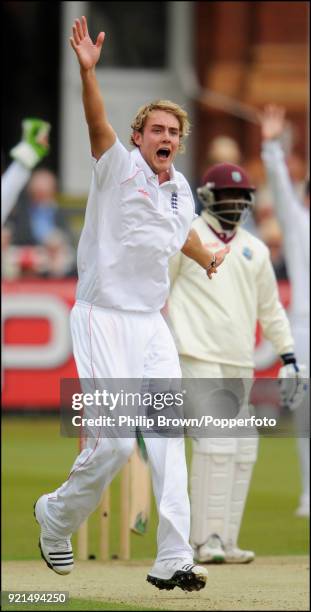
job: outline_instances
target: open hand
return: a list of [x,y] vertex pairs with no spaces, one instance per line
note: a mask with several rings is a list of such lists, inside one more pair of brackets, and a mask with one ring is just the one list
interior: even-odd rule
[[73,37],[70,37],[70,43],[76,54],[81,68],[88,70],[94,67],[98,62],[105,36],[105,32],[100,32],[94,45],[88,33],[87,22],[86,18],[82,15],[81,21],[75,18],[75,22],[72,28]]
[[260,121],[262,130],[262,136],[263,140],[270,140],[279,138],[284,130],[285,126],[285,108],[280,106],[272,105],[268,105],[264,107],[263,112],[259,116]]

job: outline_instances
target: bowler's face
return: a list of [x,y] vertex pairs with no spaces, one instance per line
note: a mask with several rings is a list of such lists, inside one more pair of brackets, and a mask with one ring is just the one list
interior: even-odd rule
[[156,110],[151,112],[146,122],[143,133],[137,132],[134,133],[135,142],[140,149],[141,154],[146,162],[156,174],[168,172],[178,151],[180,140],[180,128],[178,119],[172,114],[168,112],[160,110]]

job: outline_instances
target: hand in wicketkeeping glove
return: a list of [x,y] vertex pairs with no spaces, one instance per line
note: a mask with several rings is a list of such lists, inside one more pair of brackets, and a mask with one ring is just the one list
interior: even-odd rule
[[22,128],[23,132],[22,137],[22,141],[11,150],[10,153],[12,158],[22,163],[27,168],[30,170],[34,168],[49,152],[49,134],[51,127],[49,123],[40,119],[32,118],[22,120]]
[[[307,390],[306,377],[306,366],[297,364],[294,356],[291,356],[291,361],[280,368],[278,377],[280,389],[281,403],[282,408],[288,408],[293,411],[297,409],[301,404],[305,396]],[[284,362],[285,361],[284,356],[282,356]]]

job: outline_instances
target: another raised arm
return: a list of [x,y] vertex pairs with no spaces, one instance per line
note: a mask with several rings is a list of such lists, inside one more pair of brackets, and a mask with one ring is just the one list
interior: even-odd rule
[[[288,236],[292,235],[293,224],[297,225],[297,220],[301,219],[302,227],[305,223],[305,219],[303,213],[303,208],[300,202],[291,180],[281,143],[281,137],[285,127],[285,108],[275,105],[267,105],[260,114],[260,118],[262,137],[262,152],[261,156],[264,164],[273,198],[275,210],[282,227],[283,232]],[[301,231],[304,233],[303,226]]]
[[70,43],[77,56],[80,67],[80,71],[83,89],[82,96],[86,120],[88,125],[91,147],[93,156],[97,159],[107,150],[113,145],[116,139],[116,135],[108,120],[103,100],[97,80],[95,72],[95,67],[99,59],[105,36],[105,32],[99,32],[95,45],[89,36],[86,17],[82,16],[81,20],[76,18],[72,30],[73,35],[70,39]]

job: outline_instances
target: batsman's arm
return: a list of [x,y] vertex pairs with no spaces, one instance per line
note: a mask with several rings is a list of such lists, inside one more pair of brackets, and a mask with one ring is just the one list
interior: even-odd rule
[[231,250],[228,246],[214,253],[208,250],[203,244],[196,230],[191,229],[188,235],[186,242],[181,250],[183,254],[197,262],[202,267],[206,270],[208,276],[211,280],[213,273],[217,273],[217,268],[224,260],[227,254]]
[[82,16],[81,20],[76,19],[72,29],[73,36],[70,39],[70,43],[76,54],[80,65],[80,70],[82,85],[82,96],[86,120],[88,125],[92,154],[97,159],[115,143],[116,135],[108,120],[107,114],[95,72],[95,67],[99,59],[105,36],[104,32],[99,32],[95,45],[91,39],[88,32],[86,17]]
[[258,283],[258,319],[262,327],[265,338],[271,341],[276,352],[280,357],[283,364],[279,371],[278,377],[280,380],[280,391],[281,405],[294,410],[301,405],[306,394],[306,375],[305,366],[297,364],[294,352],[294,343],[288,319],[285,310],[279,300],[277,284],[274,272],[267,249],[261,268],[257,273]]
[[279,355],[294,353],[294,342],[288,318],[284,308],[280,301],[277,282],[274,270],[272,265],[268,248],[264,246],[263,258],[260,267],[257,272],[257,294],[258,298],[257,309],[257,317],[262,329],[265,338],[271,342],[275,351]]

